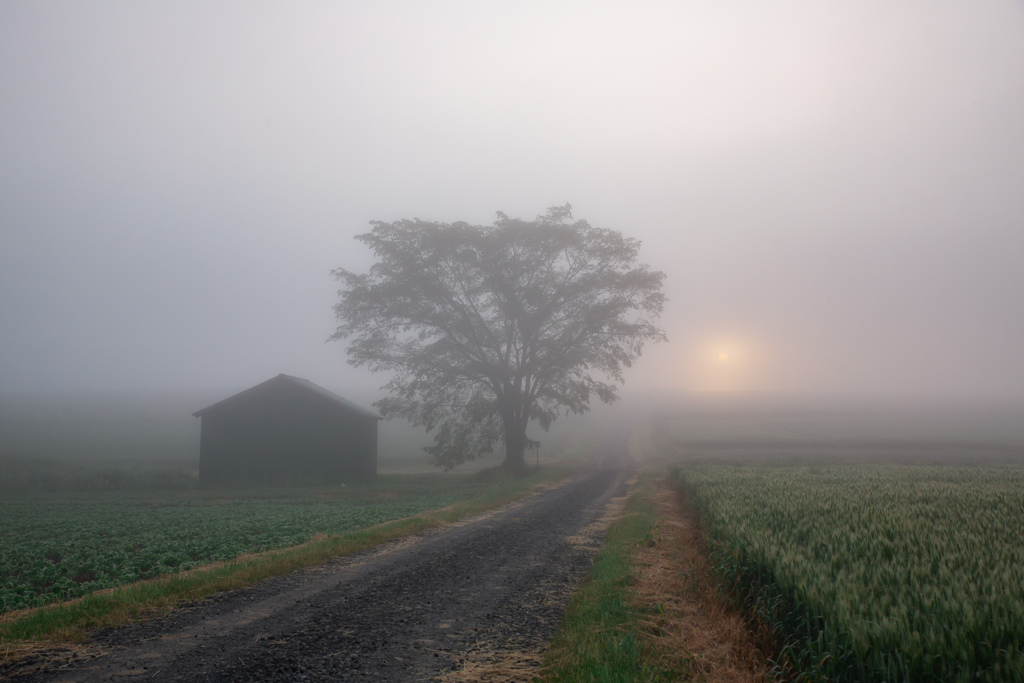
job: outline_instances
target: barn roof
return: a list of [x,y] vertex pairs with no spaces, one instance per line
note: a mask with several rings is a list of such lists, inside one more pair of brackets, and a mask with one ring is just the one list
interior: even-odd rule
[[258,393],[269,385],[274,384],[287,383],[292,384],[319,395],[345,407],[365,417],[377,419],[382,419],[379,415],[305,379],[287,375],[282,373],[271,379],[220,401],[193,413],[194,417],[199,417],[239,398]]

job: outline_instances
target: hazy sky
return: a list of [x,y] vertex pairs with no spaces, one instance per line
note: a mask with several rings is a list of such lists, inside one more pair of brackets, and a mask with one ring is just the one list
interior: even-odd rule
[[627,392],[657,388],[1024,396],[1024,4],[1017,2],[524,2],[165,2],[6,2],[0,12],[0,391],[110,389],[239,389],[284,371],[359,397],[385,380],[345,365],[344,346],[324,341],[335,328],[333,267],[365,270],[369,257],[353,239],[374,219],[492,222],[496,210],[527,218],[569,201],[576,216],[643,240],[642,259],[667,273],[666,344],[652,348],[628,377]]

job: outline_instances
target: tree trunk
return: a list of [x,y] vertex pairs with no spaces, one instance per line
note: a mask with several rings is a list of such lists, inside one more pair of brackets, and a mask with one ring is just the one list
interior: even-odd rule
[[503,419],[505,428],[505,448],[506,454],[503,468],[517,476],[525,476],[528,470],[525,460],[525,450],[526,444],[525,425],[518,425],[515,419],[511,417]]

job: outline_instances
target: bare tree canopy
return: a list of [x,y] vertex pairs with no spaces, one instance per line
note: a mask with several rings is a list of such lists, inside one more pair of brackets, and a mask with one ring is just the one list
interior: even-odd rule
[[656,324],[665,300],[662,290],[663,274],[636,263],[640,242],[612,230],[593,227],[583,220],[573,221],[568,203],[528,222],[499,213],[493,227],[410,220],[372,223],[373,230],[356,238],[371,248],[377,259],[367,275],[339,269],[332,272],[341,285],[335,310],[339,325],[331,340],[350,339],[348,363],[395,374],[385,387],[391,395],[375,404],[384,417],[403,417],[436,433],[434,445],[426,449],[437,464],[449,469],[492,450],[498,441],[505,442],[505,467],[517,472],[525,470],[526,429],[531,418],[546,430],[561,412],[583,413],[594,395],[603,402],[614,402],[625,371],[649,343],[666,339]]

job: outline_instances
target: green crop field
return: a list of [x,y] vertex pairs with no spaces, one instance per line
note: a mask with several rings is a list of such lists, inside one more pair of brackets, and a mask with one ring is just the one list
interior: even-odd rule
[[822,680],[953,681],[1024,681],[1024,466],[991,466],[852,464],[846,465],[688,464],[675,470],[676,478],[700,510],[716,566],[755,617],[780,638],[779,665]]
[[347,532],[468,499],[484,488],[463,475],[413,475],[389,474],[371,484],[302,489],[142,491],[62,494],[5,495],[0,501],[0,613],[76,597],[95,590],[178,571],[238,556],[303,543],[316,535]]

